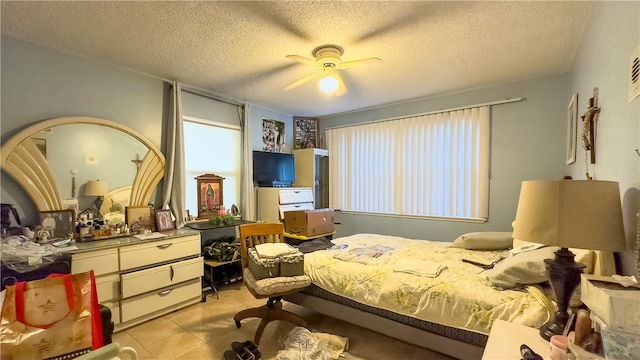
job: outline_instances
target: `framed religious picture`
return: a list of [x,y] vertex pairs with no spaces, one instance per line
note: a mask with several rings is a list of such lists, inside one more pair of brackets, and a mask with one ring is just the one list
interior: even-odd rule
[[152,214],[153,212],[151,206],[125,206],[125,221],[127,225],[133,233],[137,233],[141,230],[148,230],[155,231],[155,219]]
[[40,225],[51,234],[51,238],[63,238],[63,239],[75,237],[75,211],[72,209],[64,209],[66,210],[44,211],[40,211]]
[[197,219],[209,219],[220,214],[220,210],[223,205],[223,177],[213,174],[204,174],[194,178],[197,180],[198,198],[198,212]]
[[155,214],[156,220],[156,227],[157,231],[164,231],[176,229],[172,217],[171,210],[166,209],[164,210],[156,210]]

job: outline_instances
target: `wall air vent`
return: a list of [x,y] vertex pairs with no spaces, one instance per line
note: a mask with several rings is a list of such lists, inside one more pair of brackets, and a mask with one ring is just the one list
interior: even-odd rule
[[629,59],[629,90],[628,101],[630,102],[636,98],[640,93],[640,46],[638,46],[632,54]]

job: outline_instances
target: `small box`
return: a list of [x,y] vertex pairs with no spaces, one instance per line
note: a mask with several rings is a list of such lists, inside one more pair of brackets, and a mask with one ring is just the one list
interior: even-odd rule
[[627,332],[623,331],[617,331],[613,330],[608,326],[596,315],[592,313],[591,318],[594,323],[594,327],[597,332],[601,334],[604,355],[607,360],[634,359],[640,359],[640,333]]
[[584,304],[588,306],[591,311],[608,326],[610,330],[640,333],[640,289],[632,287],[625,287],[616,282],[612,277],[599,276],[583,274],[581,280],[581,299]]
[[293,235],[312,236],[332,233],[335,229],[334,224],[334,209],[327,209],[301,210],[288,211],[284,212],[284,220],[285,232]]
[[249,248],[248,251],[248,267],[251,272],[256,280],[279,276],[280,266],[280,262],[279,258],[260,258],[255,248]]
[[304,254],[298,251],[296,254],[284,255],[279,257],[280,263],[279,272],[279,276],[285,277],[292,276],[297,276],[304,275]]

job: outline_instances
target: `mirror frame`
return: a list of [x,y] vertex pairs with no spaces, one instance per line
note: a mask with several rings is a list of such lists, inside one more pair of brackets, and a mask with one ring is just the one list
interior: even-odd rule
[[141,165],[134,179],[131,190],[130,206],[143,206],[148,204],[153,193],[164,174],[165,157],[159,149],[148,139],[140,133],[122,124],[109,120],[92,117],[74,116],[76,117],[64,117],[45,120],[32,125],[14,135],[0,148],[1,156],[0,167],[16,181],[32,199],[39,211],[63,210],[62,201],[59,190],[46,159],[31,138],[35,135],[49,128],[60,125],[81,124],[90,124],[108,127],[122,132],[140,141],[149,149],[142,160]]

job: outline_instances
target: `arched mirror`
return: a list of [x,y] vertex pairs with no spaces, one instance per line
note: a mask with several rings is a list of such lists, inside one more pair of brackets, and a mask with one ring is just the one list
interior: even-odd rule
[[69,207],[68,203],[84,195],[85,185],[90,181],[99,180],[105,183],[108,191],[118,190],[118,196],[122,197],[122,189],[127,189],[128,205],[139,206],[147,205],[157,185],[163,176],[165,159],[160,150],[141,134],[121,124],[108,120],[90,117],[66,117],[42,121],[25,129],[14,136],[1,147],[1,168],[16,180],[30,197],[40,211],[61,210]]

